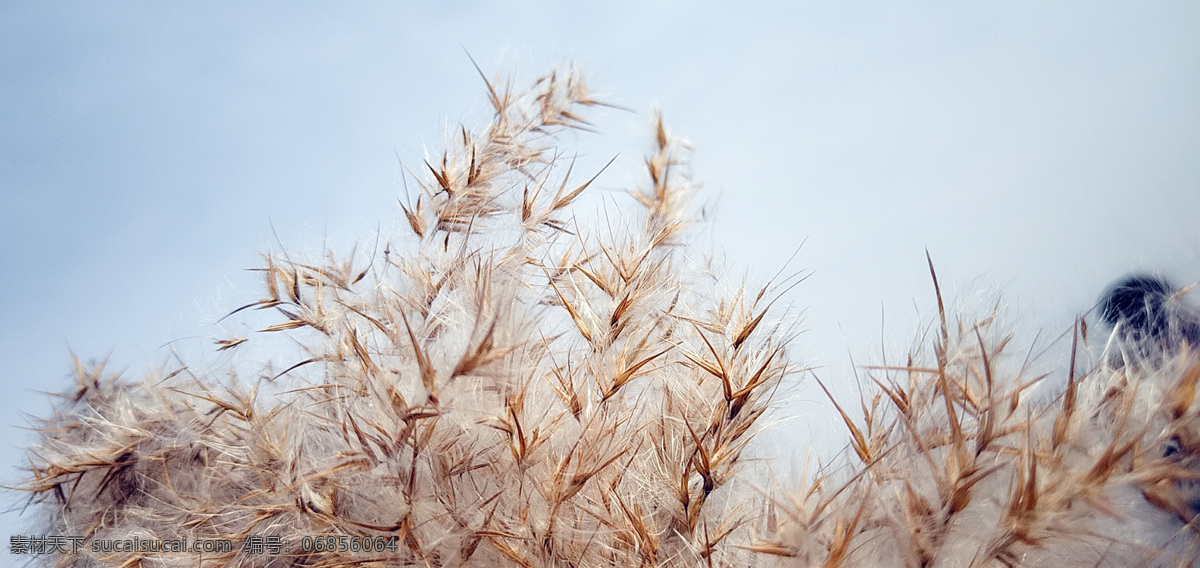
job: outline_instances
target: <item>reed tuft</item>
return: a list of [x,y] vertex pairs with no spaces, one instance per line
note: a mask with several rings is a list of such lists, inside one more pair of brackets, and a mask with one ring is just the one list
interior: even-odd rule
[[[217,351],[239,350],[282,334],[299,345],[303,356],[244,381],[235,370],[198,372],[182,364],[134,382],[76,363],[77,384],[43,423],[24,486],[41,514],[46,534],[78,535],[88,540],[227,540],[232,549],[189,554],[82,548],[77,554],[34,556],[35,561],[58,566],[827,566],[1195,566],[1200,544],[1200,361],[1185,341],[1160,358],[1133,361],[1116,332],[1100,357],[1089,357],[1087,326],[1079,320],[1063,387],[1056,389],[1018,357],[996,313],[974,322],[946,313],[939,290],[939,322],[931,339],[901,362],[875,365],[858,412],[833,399],[849,433],[847,459],[791,482],[772,484],[751,461],[748,444],[765,427],[778,390],[804,372],[789,351],[793,320],[774,305],[791,280],[731,288],[689,247],[691,184],[684,147],[656,117],[645,182],[629,191],[632,206],[605,226],[589,226],[572,213],[573,204],[601,172],[579,177],[559,146],[563,131],[590,128],[586,109],[600,104],[573,71],[555,71],[521,91],[484,79],[494,118],[480,130],[460,129],[444,153],[421,164],[417,189],[403,201],[403,233],[369,250],[310,261],[285,253],[264,256],[262,296],[233,314],[268,313],[274,319],[254,335],[218,340]],[[328,550],[324,544],[300,546],[304,536],[354,539],[392,539],[385,550]],[[291,549],[263,552],[277,538]]]

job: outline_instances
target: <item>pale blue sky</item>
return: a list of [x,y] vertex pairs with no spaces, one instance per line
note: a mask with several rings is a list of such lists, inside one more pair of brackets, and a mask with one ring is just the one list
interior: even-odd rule
[[[788,297],[807,317],[798,348],[829,376],[844,372],[847,349],[867,361],[881,344],[905,346],[933,302],[923,251],[930,249],[950,292],[1001,289],[1027,326],[1060,333],[1112,278],[1134,269],[1162,270],[1182,284],[1200,279],[1200,5],[1193,2],[924,2],[902,9],[894,3],[764,3],[753,9],[712,2],[442,3],[436,7],[360,2],[55,3],[6,1],[0,5],[0,327],[0,379],[4,442],[0,450],[0,482],[12,483],[30,437],[18,428],[50,408],[39,390],[58,391],[67,384],[70,348],[86,359],[110,357],[133,376],[165,359],[165,344],[202,349],[225,311],[258,298],[257,280],[244,271],[278,238],[292,249],[319,250],[323,240],[345,245],[392,225],[402,181],[396,156],[415,162],[455,123],[486,118],[484,91],[464,48],[489,72],[512,73],[523,83],[555,64],[573,60],[602,98],[636,111],[594,113],[601,135],[569,138],[600,163],[622,151],[617,163],[597,184],[602,195],[638,173],[651,110],[661,106],[670,126],[696,146],[693,167],[716,222],[703,244],[722,250],[736,270],[760,281],[774,273],[806,238],[793,266],[815,274]],[[844,436],[837,424],[824,419],[790,426]],[[15,513],[0,515],[0,536],[24,532]],[[795,411],[808,413],[822,403],[801,398]]]

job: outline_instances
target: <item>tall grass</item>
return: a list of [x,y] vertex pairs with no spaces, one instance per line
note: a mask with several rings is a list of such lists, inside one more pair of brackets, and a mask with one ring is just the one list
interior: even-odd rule
[[[839,466],[816,467],[797,484],[772,484],[747,453],[781,386],[803,374],[789,350],[793,320],[774,305],[789,279],[749,288],[730,285],[688,245],[690,184],[682,146],[656,118],[646,177],[618,218],[588,226],[572,214],[572,204],[600,173],[579,176],[559,146],[563,130],[591,128],[584,115],[596,102],[575,73],[555,71],[522,92],[485,81],[494,119],[480,131],[460,130],[445,153],[422,164],[419,186],[403,205],[405,232],[367,252],[308,261],[284,252],[264,258],[262,298],[234,311],[264,310],[276,318],[254,336],[222,339],[215,349],[239,350],[270,335],[287,334],[305,355],[247,381],[230,371],[199,373],[183,365],[133,383],[77,364],[78,384],[44,423],[25,487],[45,519],[41,531],[93,539],[228,539],[236,544],[229,552],[176,554],[90,551],[33,557],[51,566],[1069,566],[1194,565],[1200,440],[1199,365],[1186,348],[1155,365],[1069,362],[1061,395],[1038,401],[1027,394],[1046,377],[1029,375],[997,320],[957,321],[943,311],[930,343],[901,363],[874,367],[859,411],[835,401],[850,434],[850,457]],[[301,550],[302,536],[394,537],[395,551]],[[243,550],[244,541],[279,536],[292,547],[274,555]]]

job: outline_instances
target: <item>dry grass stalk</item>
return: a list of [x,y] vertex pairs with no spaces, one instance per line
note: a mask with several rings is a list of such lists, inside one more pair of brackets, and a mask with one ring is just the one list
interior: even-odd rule
[[[848,466],[803,476],[801,486],[754,490],[744,456],[782,379],[798,370],[787,351],[790,328],[768,312],[780,291],[770,286],[721,294],[689,260],[687,204],[691,191],[679,146],[657,118],[647,186],[629,192],[642,207],[638,221],[600,231],[573,222],[570,205],[596,178],[578,181],[555,147],[556,132],[589,126],[580,111],[597,103],[574,73],[552,73],[523,93],[486,81],[495,119],[481,132],[461,130],[448,151],[423,163],[426,179],[403,208],[408,232],[366,256],[300,262],[285,254],[264,258],[265,296],[237,310],[268,310],[282,316],[259,335],[288,334],[307,354],[278,372],[270,369],[248,384],[228,375],[194,375],[187,366],[134,384],[106,375],[103,366],[77,366],[78,385],[44,424],[25,487],[45,515],[45,532],[101,539],[229,539],[238,544],[231,552],[205,555],[113,552],[37,558],[66,566],[1112,566],[1197,566],[1200,437],[1199,364],[1186,348],[1144,365],[1105,354],[1091,371],[1074,359],[1087,339],[1082,319],[1061,395],[1046,398],[1046,376],[1030,376],[995,317],[968,324],[948,318],[935,277],[940,323],[932,343],[900,364],[874,367],[859,417],[834,400],[850,434]],[[300,551],[296,542],[304,535],[395,536],[398,550],[368,553]],[[280,555],[248,554],[239,545],[252,535],[290,538],[294,548]],[[217,350],[242,349],[253,337],[218,341]]]
[[[939,292],[939,323],[930,356],[918,350],[903,365],[874,367],[871,379],[877,388],[864,397],[862,417],[856,421],[838,406],[850,434],[851,464],[835,475],[817,478],[811,485],[776,503],[767,523],[762,521],[750,549],[777,557],[783,566],[1200,566],[1200,444],[1200,402],[1196,395],[1200,361],[1186,346],[1167,359],[1133,361],[1121,341],[1110,344],[1095,368],[1077,375],[1086,327],[1080,319],[1066,367],[1068,383],[1051,398],[1046,375],[1030,376],[1027,365],[1008,354],[1012,337],[1004,334],[995,314],[971,324],[949,325]],[[1115,364],[1114,350],[1126,351],[1125,363]]]
[[[463,128],[449,151],[423,164],[427,179],[403,210],[410,234],[386,244],[366,266],[361,256],[304,263],[284,254],[264,259],[265,296],[241,309],[272,310],[282,317],[260,334],[290,334],[308,353],[300,362],[246,384],[233,377],[193,376],[187,367],[134,384],[105,376],[102,369],[79,369],[80,387],[45,424],[28,485],[48,515],[48,532],[99,538],[228,539],[275,535],[294,541],[291,554],[258,556],[238,550],[222,555],[84,554],[62,557],[66,566],[295,566],[636,566],[731,565],[745,553],[724,544],[744,532],[746,512],[724,496],[780,380],[789,372],[785,331],[764,324],[770,289],[718,298],[697,291],[703,275],[692,275],[685,239],[691,190],[680,147],[656,118],[654,154],[647,160],[648,186],[629,192],[642,207],[641,221],[601,232],[574,225],[570,205],[596,178],[578,181],[554,144],[556,132],[588,126],[580,110],[597,104],[575,73],[552,73],[521,94],[486,82],[495,119],[478,134]],[[383,554],[297,551],[301,535],[396,536],[399,550]],[[243,348],[240,338],[218,343],[219,350]]]

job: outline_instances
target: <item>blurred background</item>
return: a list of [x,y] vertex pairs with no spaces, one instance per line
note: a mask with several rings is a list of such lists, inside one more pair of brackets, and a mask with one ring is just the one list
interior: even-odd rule
[[[617,155],[579,210],[624,204],[620,191],[641,180],[653,109],[661,108],[670,128],[693,143],[692,174],[703,185],[695,203],[708,222],[698,246],[727,259],[730,278],[760,285],[779,271],[812,275],[784,298],[802,318],[795,350],[839,396],[855,397],[854,367],[902,354],[937,311],[924,254],[933,256],[948,300],[978,314],[1000,300],[1027,347],[1039,330],[1044,344],[1065,333],[1111,280],[1129,271],[1158,271],[1182,285],[1200,280],[1200,4],[1192,2],[972,2],[928,2],[904,8],[881,3],[766,2],[736,9],[717,2],[608,2],[576,6],[557,2],[331,3],[303,2],[79,3],[6,1],[0,4],[0,418],[0,485],[18,482],[33,418],[49,414],[49,393],[69,387],[71,352],[135,378],[177,354],[216,365],[233,355],[212,353],[212,340],[229,336],[214,322],[236,307],[260,298],[259,254],[269,250],[344,251],[396,228],[405,169],[440,149],[446,132],[461,123],[481,127],[489,115],[484,86],[467,53],[488,73],[525,85],[554,65],[574,62],[600,99],[628,109],[589,112],[599,134],[567,134],[562,144],[580,151],[579,172],[590,174]],[[789,389],[772,451],[789,460],[815,440],[822,456],[838,450],[846,432],[812,384]],[[31,534],[20,494],[3,494],[0,535]]]

